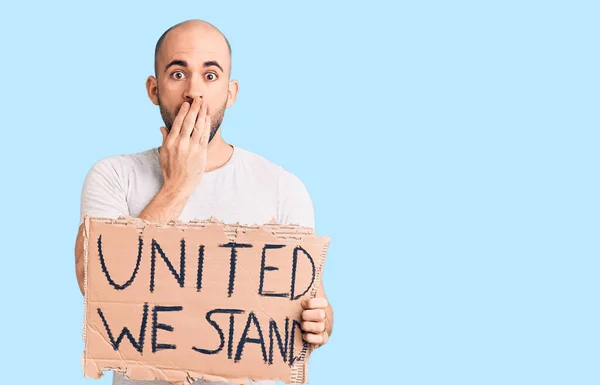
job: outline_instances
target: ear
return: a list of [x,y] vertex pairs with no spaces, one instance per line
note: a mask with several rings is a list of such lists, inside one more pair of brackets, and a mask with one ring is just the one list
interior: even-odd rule
[[237,81],[238,80],[231,80],[229,83],[228,88],[228,92],[226,108],[228,108],[232,106],[235,102],[238,94],[239,89],[239,85]]
[[147,79],[146,83],[146,87],[148,95],[148,96],[154,105],[158,105],[158,94],[157,79],[153,76],[149,76]]

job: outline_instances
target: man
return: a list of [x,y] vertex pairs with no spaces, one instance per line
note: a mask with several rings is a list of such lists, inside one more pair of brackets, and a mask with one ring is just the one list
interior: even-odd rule
[[[106,217],[131,216],[154,222],[166,223],[171,220],[205,219],[213,215],[226,223],[261,224],[275,218],[280,224],[297,224],[314,228],[314,216],[312,202],[304,185],[296,176],[252,152],[224,142],[219,129],[226,109],[234,104],[238,91],[238,81],[230,80],[231,66],[231,49],[227,40],[218,29],[205,21],[190,20],[176,25],[165,32],[157,43],[155,53],[155,76],[149,76],[146,83],[147,92],[151,101],[159,107],[165,126],[160,128],[163,137],[161,146],[141,153],[104,158],[93,165],[84,182],[81,200],[81,224],[85,214]],[[304,340],[316,346],[326,344],[332,329],[333,313],[321,287],[316,298],[303,302],[302,325]],[[80,224],[75,250],[77,278],[83,294],[83,248],[82,225]],[[118,373],[114,373],[113,384],[121,385],[164,384],[164,382],[128,380]],[[271,380],[260,384],[273,384]]]

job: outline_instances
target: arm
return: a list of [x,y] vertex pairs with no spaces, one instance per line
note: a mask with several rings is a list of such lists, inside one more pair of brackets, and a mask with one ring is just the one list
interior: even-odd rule
[[116,217],[129,215],[122,176],[122,165],[118,159],[114,158],[108,158],[99,161],[94,164],[88,173],[84,181],[81,195],[80,216],[80,223],[75,245],[75,259],[76,275],[80,291],[84,294],[84,258],[83,254],[84,244],[84,227],[83,218],[85,214],[103,217]]
[[[86,213],[102,217],[116,217],[129,215],[124,194],[116,188],[114,183],[102,183],[101,172],[103,167],[101,163],[94,166],[86,179],[82,194],[81,221]],[[174,191],[164,186],[140,214],[140,218],[152,222],[164,223],[178,218],[190,196],[184,190]],[[80,223],[75,245],[75,254],[76,276],[81,293],[84,294],[84,223]]]
[[[312,201],[306,187],[298,177],[286,171],[282,171],[279,184],[280,210],[279,214],[281,219],[282,224],[297,224],[315,229],[314,211]],[[303,320],[302,325],[305,340],[319,347],[327,342],[332,332],[333,326],[334,315],[332,307],[326,297],[323,282],[321,284],[317,290],[316,297],[310,300],[304,301],[302,305],[304,309],[302,316]]]
[[[206,168],[208,142],[211,124],[211,120],[207,113],[207,106],[197,97],[191,105],[183,103],[170,132],[164,127],[160,127],[163,138],[159,159],[164,180],[162,188],[140,214],[141,219],[151,222],[164,223],[178,219],[192,193],[198,184]],[[83,216],[87,214],[105,217],[129,216],[123,184],[116,169],[121,165],[115,165],[109,158],[96,163],[89,172],[84,183],[82,194],[79,229],[75,244],[75,256],[76,274],[80,290],[84,294],[84,231]]]

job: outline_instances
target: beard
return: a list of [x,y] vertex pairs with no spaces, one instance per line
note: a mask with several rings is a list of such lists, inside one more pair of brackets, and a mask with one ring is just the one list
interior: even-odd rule
[[[227,101],[226,99],[222,106],[214,113],[209,115],[211,119],[211,125],[210,129],[209,144],[213,138],[216,134],[219,129],[223,119]],[[160,113],[165,125],[170,133],[175,118],[181,107],[181,104],[176,111],[169,111],[161,101],[159,94],[158,95],[158,101]]]

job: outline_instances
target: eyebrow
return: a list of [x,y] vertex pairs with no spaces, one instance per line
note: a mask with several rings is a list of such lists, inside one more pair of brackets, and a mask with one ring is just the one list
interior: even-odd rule
[[[188,65],[187,61],[175,59],[170,62],[165,68],[165,72],[167,71],[169,67],[177,65],[187,68],[189,66]],[[222,67],[221,67],[217,61],[207,61],[203,63],[203,67],[205,68],[209,67],[214,66],[218,67],[221,71],[222,72],[224,72]]]

